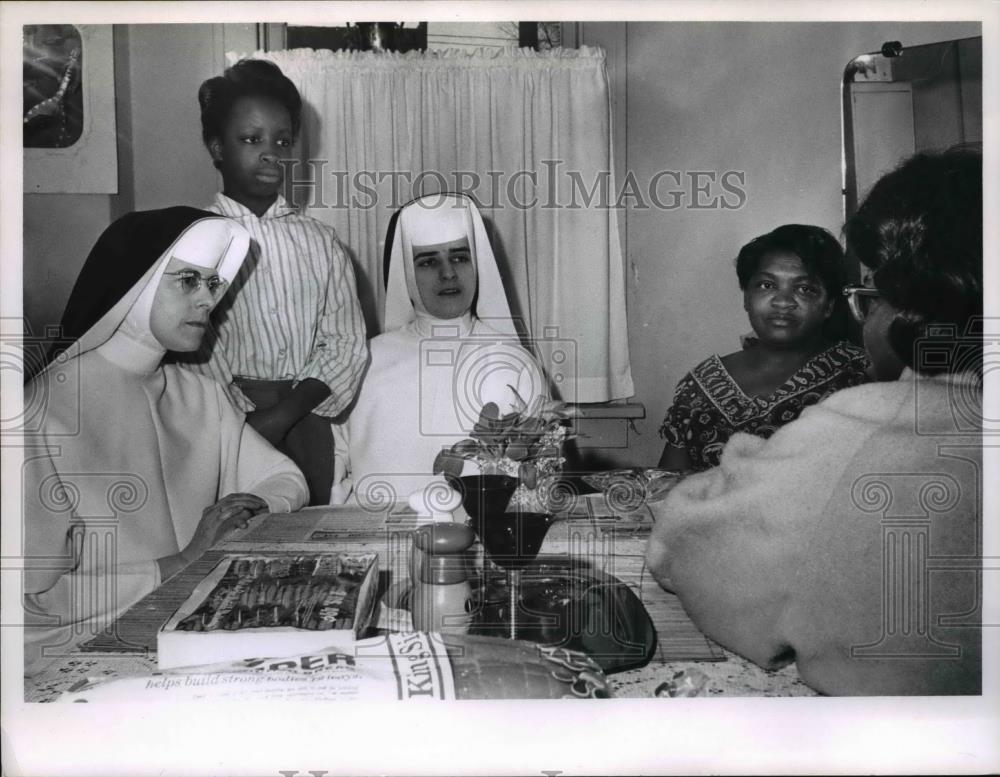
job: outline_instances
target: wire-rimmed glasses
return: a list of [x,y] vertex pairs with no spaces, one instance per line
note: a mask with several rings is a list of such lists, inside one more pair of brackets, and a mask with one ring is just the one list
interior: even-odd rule
[[878,290],[871,287],[855,285],[846,285],[842,291],[843,295],[847,298],[848,306],[853,317],[859,324],[863,324],[869,314],[872,300],[881,296]]
[[189,295],[196,293],[204,284],[213,298],[217,299],[225,292],[229,282],[217,275],[205,277],[193,270],[182,270],[175,272],[163,272],[164,275],[177,277],[183,293]]

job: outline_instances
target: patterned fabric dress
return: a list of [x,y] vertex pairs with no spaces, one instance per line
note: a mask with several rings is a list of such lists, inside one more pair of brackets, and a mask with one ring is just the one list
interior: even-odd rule
[[838,390],[867,382],[868,359],[863,349],[846,342],[840,342],[811,358],[773,393],[767,396],[747,396],[729,373],[718,355],[713,355],[701,363],[678,383],[673,402],[659,431],[669,446],[686,449],[694,471],[699,471],[718,466],[723,448],[733,433],[744,432],[767,438],[783,425],[797,418],[806,407],[817,403]]

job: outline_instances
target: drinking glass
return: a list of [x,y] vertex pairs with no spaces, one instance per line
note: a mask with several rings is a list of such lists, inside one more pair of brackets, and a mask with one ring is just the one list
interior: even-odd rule
[[509,633],[511,638],[516,638],[518,605],[520,601],[520,574],[537,556],[549,528],[555,519],[551,514],[519,510],[508,511],[509,501],[518,484],[517,479],[503,475],[477,475],[455,478],[453,485],[463,496],[463,505],[470,516],[472,527],[481,541],[487,558],[505,573],[509,595],[510,613]]

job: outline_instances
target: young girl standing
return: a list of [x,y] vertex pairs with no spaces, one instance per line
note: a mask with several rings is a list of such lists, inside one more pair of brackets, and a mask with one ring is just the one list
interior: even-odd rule
[[283,182],[282,161],[288,159],[300,125],[301,99],[295,86],[272,62],[244,59],[201,85],[199,92],[203,138],[224,183],[210,210],[238,221],[252,235],[250,254],[213,321],[215,336],[207,338],[198,362],[188,365],[213,376],[228,388],[235,404],[246,412],[250,424],[301,468],[310,486],[310,504],[328,504],[334,469],[331,419],[341,413],[354,397],[368,358],[364,321],[356,293],[356,282],[350,261],[333,228],[301,213],[280,194]]

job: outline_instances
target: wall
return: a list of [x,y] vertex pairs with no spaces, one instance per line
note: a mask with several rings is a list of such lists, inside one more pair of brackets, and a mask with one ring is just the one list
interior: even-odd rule
[[[612,84],[622,82],[621,67],[625,66],[625,94],[616,94],[617,111],[625,113],[624,165],[617,169],[631,171],[644,189],[657,171],[744,171],[747,200],[741,209],[696,209],[689,206],[723,195],[731,204],[736,198],[715,186],[708,195],[684,194],[684,206],[673,210],[631,208],[624,216],[631,361],[637,399],[646,405],[646,418],[635,421],[638,434],[630,434],[629,449],[614,456],[616,464],[655,465],[663,445],[656,431],[671,401],[674,387],[686,371],[713,352],[727,353],[738,349],[738,336],[748,330],[732,262],[742,244],[784,222],[816,223],[838,234],[842,224],[841,167],[841,83],[844,67],[855,55],[878,50],[885,40],[897,39],[908,45],[980,35],[978,23],[786,23],[628,23],[623,36],[619,25],[582,25],[580,43],[607,46]],[[669,204],[668,189],[678,189],[669,178],[663,182],[661,198]]]
[[135,25],[128,30],[133,53],[131,71],[134,168],[133,179],[136,210],[161,208],[176,204],[203,205],[210,203],[215,190],[216,173],[201,140],[197,91],[200,83],[223,70],[223,47],[215,25]]
[[24,245],[23,280],[24,311],[26,332],[38,337],[45,337],[45,328],[58,324],[70,292],[89,249],[111,219],[111,195],[67,194],[31,194],[24,197],[23,241]]

